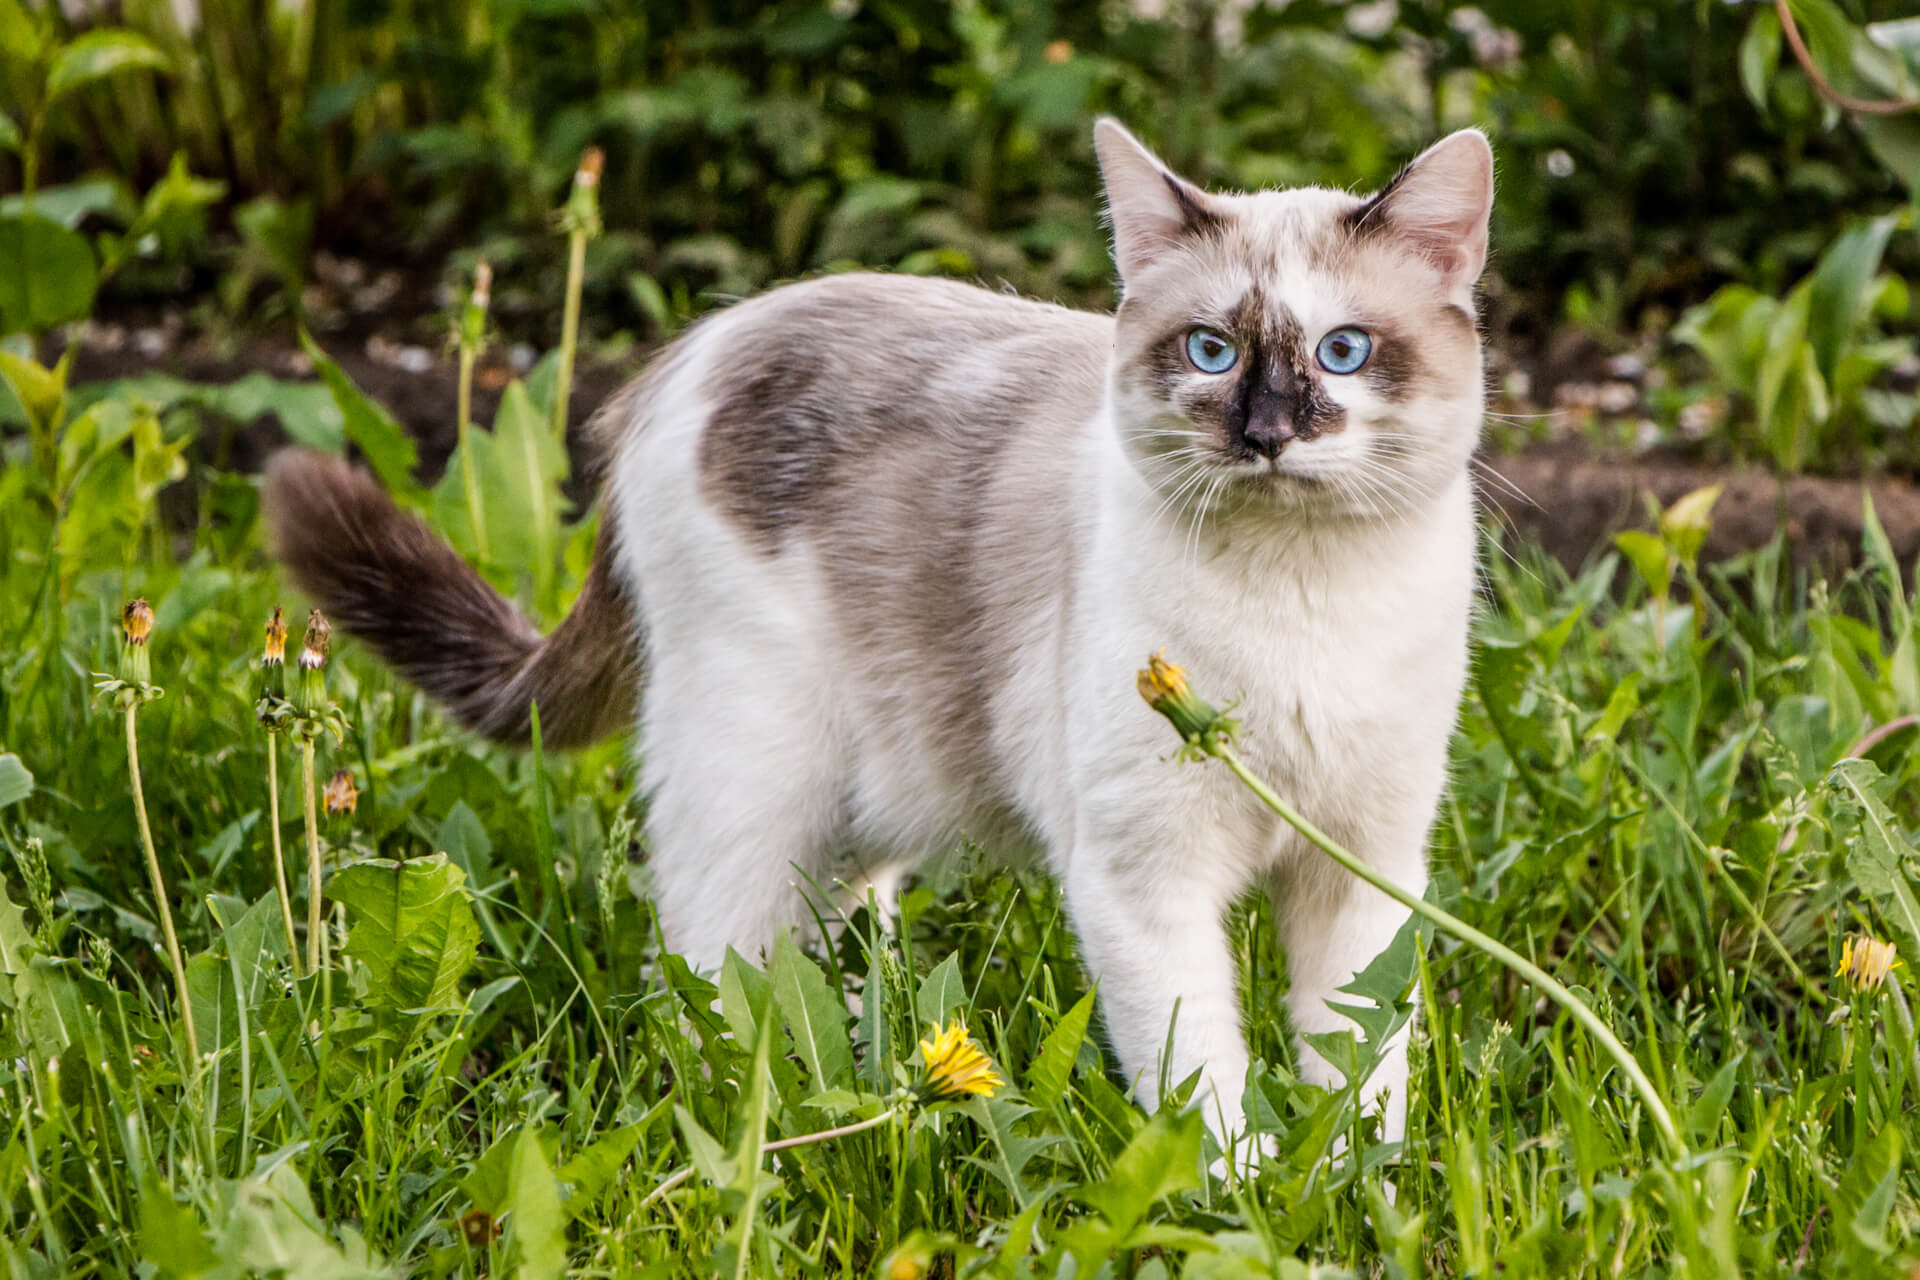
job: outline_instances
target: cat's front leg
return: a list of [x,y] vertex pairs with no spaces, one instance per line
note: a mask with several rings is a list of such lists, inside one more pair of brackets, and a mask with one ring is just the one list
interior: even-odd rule
[[[1359,1032],[1354,1023],[1328,1006],[1329,1001],[1351,1003],[1360,998],[1338,993],[1389,946],[1411,913],[1392,899],[1333,865],[1302,867],[1277,893],[1277,906],[1290,979],[1288,1005],[1296,1032],[1303,1035],[1345,1030]],[[1383,1140],[1391,1142],[1403,1139],[1407,1113],[1409,1020],[1381,1050],[1375,1067],[1360,1089],[1362,1107],[1380,1115]],[[1427,871],[1421,841],[1399,841],[1397,856],[1373,858],[1384,873],[1416,895],[1425,893]],[[1302,1041],[1299,1056],[1301,1078],[1328,1089],[1339,1088],[1343,1082],[1340,1071]]]
[[1202,849],[1189,840],[1155,848],[1135,838],[1087,838],[1084,829],[1071,854],[1064,882],[1068,906],[1087,966],[1098,987],[1101,1011],[1125,1078],[1145,1107],[1157,1107],[1162,1081],[1175,1086],[1197,1070],[1203,1074],[1195,1098],[1223,1147],[1242,1126],[1242,1100],[1248,1061],[1223,913],[1233,896]]

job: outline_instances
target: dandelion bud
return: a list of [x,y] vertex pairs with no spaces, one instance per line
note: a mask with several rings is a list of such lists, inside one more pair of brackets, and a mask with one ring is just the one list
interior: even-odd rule
[[316,671],[324,668],[330,651],[331,626],[318,609],[312,609],[303,638],[303,647],[298,659],[300,669]]
[[1186,741],[1196,743],[1224,727],[1226,723],[1219,712],[1191,689],[1183,669],[1156,654],[1150,657],[1148,666],[1137,674],[1137,687],[1140,695],[1155,710],[1167,718]]
[[579,186],[593,187],[598,185],[604,168],[604,152],[599,146],[590,146],[583,151],[579,162],[574,181]]
[[354,813],[357,807],[358,790],[352,775],[347,769],[339,769],[333,775],[323,791],[323,799],[325,810],[329,815]]
[[153,627],[153,612],[147,600],[141,597],[124,606],[122,617],[123,645],[118,678],[131,684],[144,685],[150,683],[150,662],[147,645]]
[[1842,956],[1835,976],[1848,978],[1855,991],[1864,992],[1878,990],[1885,982],[1891,970],[1898,962],[1896,949],[1892,944],[1867,937],[1849,937],[1844,941]]
[[487,313],[490,306],[493,272],[490,264],[483,260],[475,265],[473,287],[467,303],[461,313],[457,338],[463,354],[475,355],[485,346]]
[[474,283],[471,295],[471,304],[484,312],[490,307],[490,296],[493,274],[490,264],[482,259],[476,265],[474,272]]
[[303,640],[303,647],[297,659],[299,678],[294,690],[293,702],[296,710],[309,716],[326,710],[324,671],[330,648],[330,625],[318,609],[313,609],[310,614]]

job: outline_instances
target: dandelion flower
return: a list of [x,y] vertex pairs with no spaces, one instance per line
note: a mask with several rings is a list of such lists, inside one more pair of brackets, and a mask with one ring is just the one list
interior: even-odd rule
[[358,790],[351,772],[345,769],[339,769],[332,776],[324,790],[323,797],[326,812],[330,815],[343,813],[352,814],[357,809]]
[[1215,734],[1231,735],[1233,723],[1191,689],[1183,668],[1166,660],[1161,653],[1149,657],[1148,666],[1137,673],[1137,688],[1143,699],[1156,711],[1166,717],[1189,744],[1198,744]]
[[994,1072],[992,1062],[970,1036],[965,1024],[956,1020],[943,1031],[936,1028],[931,1040],[923,1040],[918,1044],[925,1065],[917,1088],[927,1100],[956,1100],[971,1096],[990,1097],[1006,1083]]
[[1898,962],[1896,949],[1892,944],[1863,936],[1846,938],[1840,962],[1834,976],[1848,978],[1856,991],[1872,991],[1882,987],[1891,970]]
[[144,687],[150,683],[151,671],[148,644],[153,628],[154,612],[145,598],[138,598],[125,605],[122,616],[123,643],[118,673],[119,679],[128,684]]

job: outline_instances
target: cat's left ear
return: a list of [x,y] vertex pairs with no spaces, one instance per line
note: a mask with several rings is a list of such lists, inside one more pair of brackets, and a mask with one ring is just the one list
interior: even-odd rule
[[1390,184],[1354,212],[1351,221],[1357,232],[1384,232],[1399,236],[1442,274],[1451,290],[1470,289],[1484,268],[1488,245],[1488,227],[1494,193],[1493,154],[1485,135],[1476,129],[1462,129],[1433,145],[1412,161]]
[[1104,117],[1095,123],[1094,145],[1102,173],[1114,239],[1115,258],[1124,288],[1129,288],[1138,275],[1182,240],[1221,223],[1223,215],[1215,203],[1204,191],[1174,174],[1114,118]]

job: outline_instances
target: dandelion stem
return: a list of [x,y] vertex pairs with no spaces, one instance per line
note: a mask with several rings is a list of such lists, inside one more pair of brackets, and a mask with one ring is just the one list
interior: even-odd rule
[[289,953],[290,962],[296,979],[303,975],[282,848],[279,786],[277,768],[277,750],[278,734],[269,732],[267,736],[269,745],[268,762],[269,808],[272,855],[277,891]]
[[1587,1030],[1622,1070],[1654,1120],[1664,1140],[1678,1158],[1689,1154],[1672,1116],[1640,1064],[1599,1017],[1564,985],[1504,944],[1390,880],[1309,822],[1248,768],[1220,733],[1204,735],[1200,749],[1222,761],[1262,802],[1341,867],[1453,936],[1495,959],[1544,992]]
[[323,921],[322,866],[317,823],[315,791],[315,744],[311,737],[303,736],[301,741],[302,785],[305,830],[308,858],[309,901],[308,913],[307,965],[310,972],[319,972],[323,965],[325,931]]
[[199,1047],[184,966],[146,808],[138,752],[137,727],[138,702],[132,702],[125,709],[126,734],[132,794],[139,832],[174,980],[190,1057],[196,1067],[199,1061]]
[[568,417],[568,409],[578,335],[586,245],[589,232],[583,227],[577,227],[569,233],[569,263],[563,307],[563,327],[553,406],[553,431],[564,448]]
[[[900,1114],[899,1107],[889,1107],[871,1118],[834,1128],[766,1143],[761,1148],[763,1155],[849,1136],[876,1128]],[[642,1200],[639,1207],[644,1208],[687,1180],[694,1172],[693,1166],[685,1166],[670,1175]]]

